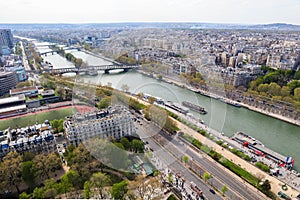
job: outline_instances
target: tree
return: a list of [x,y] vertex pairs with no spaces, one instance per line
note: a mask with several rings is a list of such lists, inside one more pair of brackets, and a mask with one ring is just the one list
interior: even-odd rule
[[158,80],[162,80],[163,77],[162,74],[158,74],[160,75],[157,75]]
[[100,172],[96,173],[94,173],[91,177],[89,181],[90,182],[90,186],[93,187],[99,192],[100,196],[101,199],[106,198],[104,195],[103,190],[105,186],[109,186],[111,181],[109,177],[105,174]]
[[173,177],[172,173],[169,173],[168,176],[168,181],[169,183],[173,183]]
[[286,86],[283,86],[281,89],[281,96],[286,97],[290,95],[290,88]]
[[151,196],[153,199],[153,195],[154,195],[157,188],[161,187],[161,185],[158,179],[154,177],[147,178],[141,175],[137,176],[134,181],[129,182],[128,186],[129,190],[134,191],[135,191],[133,195],[137,198],[142,199],[151,199]]
[[187,163],[189,159],[188,160],[188,156],[184,155],[182,158],[183,162],[186,164]]
[[131,148],[131,144],[127,138],[126,137],[122,137],[124,138],[121,138],[120,142],[123,146],[125,149],[126,150],[130,149]]
[[19,196],[19,199],[28,199],[32,196],[26,193],[27,192],[22,192]]
[[86,181],[84,184],[83,196],[85,199],[89,199],[91,196],[91,186],[89,181]]
[[70,191],[73,187],[77,187],[78,190],[80,188],[80,184],[79,186],[77,181],[79,177],[79,176],[78,172],[77,172],[73,170],[69,170],[67,173],[62,176],[61,175],[60,181],[61,179],[61,186],[63,190],[63,191],[65,194]]
[[151,105],[152,104],[156,101],[156,98],[151,96],[149,98],[148,96],[148,101]]
[[203,177],[206,184],[207,180],[208,180],[212,177],[211,176],[208,172],[204,172],[204,177]]
[[111,189],[111,194],[114,199],[124,199],[125,195],[127,192],[128,191],[127,186],[128,185],[126,181],[122,181],[122,182],[114,184]]
[[83,63],[83,60],[80,58],[76,58],[74,62],[76,68],[77,67],[81,67]]
[[34,153],[30,152],[24,152],[23,157],[23,162],[30,161],[32,161],[34,159],[35,155]]
[[274,82],[270,83],[269,88],[269,94],[272,96],[279,96],[280,95],[281,87],[276,83],[272,83]]
[[228,189],[226,185],[224,185],[221,190],[222,190],[222,194],[225,195],[225,194]]
[[294,92],[294,98],[298,101],[300,101],[300,87],[299,87],[295,89]]
[[35,199],[42,199],[43,197],[43,193],[44,191],[42,187],[36,187],[33,192],[32,194],[32,198]]
[[264,193],[265,193],[269,192],[271,188],[270,182],[267,180],[266,180],[262,183],[261,188]]
[[269,89],[269,84],[260,84],[258,87],[258,91],[261,92],[262,92],[266,93]]
[[137,95],[138,98],[142,99],[143,97],[144,96],[142,92],[139,92]]
[[300,71],[297,71],[294,76],[295,81],[296,80],[300,80]]
[[40,154],[36,156],[35,157],[33,160],[33,168],[37,177],[47,177],[49,180],[50,176],[50,172],[53,172],[61,168],[61,163],[60,158],[54,153],[52,153],[47,155],[43,154]]
[[55,119],[50,122],[51,126],[54,131],[54,133],[57,133],[58,132],[58,128],[59,124],[58,125],[59,121],[60,120]]
[[142,153],[144,149],[144,144],[141,140],[133,139],[131,143],[131,148],[132,146],[133,151],[137,153],[137,152]]
[[33,189],[35,185],[35,178],[34,174],[35,176],[32,166],[33,166],[33,162],[31,161],[25,161],[27,162],[23,162],[22,174],[22,178],[25,182],[29,188]]
[[75,149],[74,145],[67,149],[66,159],[68,164],[72,170],[77,171],[79,175],[79,177],[77,181],[79,185],[83,185],[85,181],[87,181],[90,175],[90,171],[94,169],[97,166],[98,162],[92,157],[90,153],[81,142]]
[[108,98],[103,98],[98,104],[98,106],[97,104],[98,109],[102,109],[107,108],[110,104],[110,99]]
[[16,86],[16,88],[21,88],[28,87],[32,86],[32,82],[29,80],[24,81],[26,82],[19,82]]
[[291,81],[290,84],[289,82],[287,86],[289,87],[292,95],[294,94],[294,89],[298,87],[300,87],[300,81],[294,80],[295,81]]
[[56,187],[56,181],[53,178],[45,180],[44,184],[46,185],[42,188],[43,193],[42,191],[42,198],[48,199],[51,198],[53,199],[57,194],[57,191],[55,185]]
[[18,152],[14,151],[13,152],[9,152],[3,159],[3,162],[0,163],[0,179],[2,184],[8,188],[15,187],[18,192],[19,194],[20,192],[19,188],[19,184],[21,181],[22,175],[21,177],[22,171],[22,157]]

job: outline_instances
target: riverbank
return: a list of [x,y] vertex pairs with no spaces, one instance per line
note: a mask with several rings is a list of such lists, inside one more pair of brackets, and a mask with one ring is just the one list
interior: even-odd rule
[[[179,129],[184,133],[187,134],[196,139],[210,148],[219,153],[227,159],[238,165],[245,170],[255,176],[259,177],[263,180],[269,180],[271,185],[271,189],[276,195],[280,191],[282,191],[282,186],[287,184],[286,183],[278,179],[259,169],[255,166],[234,154],[227,149],[224,148],[216,143],[211,139],[200,134],[196,131],[179,121],[172,118],[172,119],[176,124]],[[244,181],[238,176],[231,171],[217,163],[216,164],[223,168],[234,177],[244,185],[247,185],[247,187],[256,190],[253,186]],[[299,190],[295,188],[290,185],[287,185],[288,190],[284,192],[291,197],[295,197],[299,194]],[[134,98],[142,104],[149,105],[149,103],[136,97],[126,94],[130,97]],[[216,132],[212,135],[225,137],[227,136],[222,136],[222,134],[213,129],[209,129],[209,133]],[[202,130],[205,130],[207,125],[199,124],[198,127],[201,127]],[[184,114],[182,114],[172,110],[176,115],[180,116]],[[207,157],[208,160],[212,158]],[[291,177],[291,175],[288,176]]]
[[293,119],[266,111],[244,103],[235,101],[231,99],[225,98],[227,97],[217,95],[200,89],[193,88],[192,86],[188,86],[184,83],[176,79],[169,77],[165,77],[165,76],[161,79],[158,78],[157,75],[153,75],[145,72],[141,70],[136,70],[140,73],[146,76],[157,79],[158,80],[163,81],[170,84],[173,84],[179,87],[187,89],[193,92],[198,93],[202,95],[210,97],[215,99],[224,101],[225,103],[234,104],[240,105],[240,106],[245,108],[256,112],[282,121],[298,126],[300,126],[300,120],[297,120]]

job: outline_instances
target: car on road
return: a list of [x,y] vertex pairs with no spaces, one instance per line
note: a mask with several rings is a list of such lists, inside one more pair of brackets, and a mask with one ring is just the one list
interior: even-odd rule
[[212,194],[216,194],[216,193],[213,189],[209,189],[209,190]]
[[287,200],[291,200],[291,198],[287,195],[281,191],[279,191],[278,194],[278,196],[282,198]]

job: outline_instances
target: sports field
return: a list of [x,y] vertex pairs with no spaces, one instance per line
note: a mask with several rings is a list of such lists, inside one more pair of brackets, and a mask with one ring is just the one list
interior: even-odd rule
[[20,127],[18,128],[29,126],[27,125],[32,125],[36,123],[41,123],[45,121],[45,120],[49,120],[50,121],[56,119],[61,119],[73,114],[76,112],[74,107],[70,107],[68,108],[64,108],[50,111],[46,112],[34,113],[27,115],[9,119],[3,120],[0,121],[0,130],[3,130],[9,127],[11,128],[15,128]]

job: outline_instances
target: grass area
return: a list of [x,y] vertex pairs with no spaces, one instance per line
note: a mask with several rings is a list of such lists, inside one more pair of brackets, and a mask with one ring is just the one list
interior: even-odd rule
[[56,119],[60,119],[64,118],[69,115],[71,115],[74,113],[74,109],[76,108],[64,108],[66,109],[55,110],[47,112],[29,115],[30,116],[23,116],[16,118],[9,119],[0,121],[0,130],[3,130],[9,127],[11,128],[22,127],[35,124],[37,121],[37,123],[41,123],[45,121],[45,120],[49,120],[50,121]]
[[187,134],[183,134],[183,136],[182,134],[183,138],[185,138],[188,142],[192,143],[194,139],[193,137]]
[[[266,191],[261,187],[257,185],[260,180],[260,179],[255,176],[244,169],[238,165],[237,165],[224,157],[219,153],[215,151],[210,149],[208,146],[204,145],[199,141],[190,136],[187,136],[187,134],[183,134],[182,136],[193,145],[207,154],[212,158],[237,175],[255,187],[272,199],[276,199],[276,195],[269,190]],[[241,152],[234,149],[233,152],[234,153],[239,156],[245,159],[246,160],[250,159],[250,157]],[[268,166],[262,163],[257,163],[256,166],[265,171],[268,172],[269,169]],[[224,142],[218,141],[218,143],[222,144]]]
[[254,186],[256,186],[259,180],[258,178],[242,168],[234,163],[226,159],[222,159],[222,157],[219,161],[222,165],[229,169],[236,174],[241,177],[248,182]]
[[266,172],[270,172],[270,167],[267,165],[261,162],[258,162],[254,165],[256,166],[262,170]]

